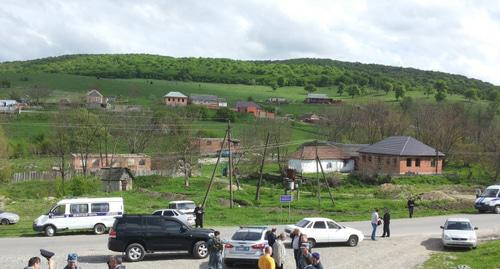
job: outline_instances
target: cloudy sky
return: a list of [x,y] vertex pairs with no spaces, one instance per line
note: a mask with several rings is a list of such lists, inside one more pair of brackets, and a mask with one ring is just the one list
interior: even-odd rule
[[77,53],[145,53],[176,56],[195,56],[243,59],[282,59],[302,57],[314,57],[400,66],[462,74],[500,85],[500,1],[496,0],[342,0],[296,0],[198,0],[162,0],[152,1],[122,0],[118,1],[92,0],[46,0],[42,1],[0,0],[0,61],[22,60]]

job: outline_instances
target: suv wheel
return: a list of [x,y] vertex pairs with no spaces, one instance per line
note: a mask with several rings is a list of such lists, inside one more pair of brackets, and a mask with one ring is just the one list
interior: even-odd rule
[[494,210],[494,211],[496,214],[500,214],[500,205],[497,205]]
[[56,231],[56,228],[52,225],[47,225],[44,230],[45,231],[45,235],[50,237],[54,235]]
[[208,256],[208,252],[207,243],[204,241],[199,241],[195,243],[193,247],[193,256],[198,259],[206,258]]
[[141,244],[135,243],[134,244],[130,244],[127,248],[125,252],[127,260],[131,262],[135,262],[140,261],[144,258],[145,254],[145,250],[143,246]]
[[105,233],[106,229],[105,225],[100,223],[99,223],[95,225],[93,231],[94,229],[94,233],[98,235]]
[[353,247],[357,246],[358,242],[358,237],[355,235],[351,235],[348,240],[347,243],[349,246]]

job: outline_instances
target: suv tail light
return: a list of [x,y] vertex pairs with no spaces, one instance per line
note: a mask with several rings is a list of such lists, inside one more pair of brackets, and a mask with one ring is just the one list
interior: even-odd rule
[[117,234],[115,230],[112,228],[111,228],[109,232],[109,238],[114,238],[112,239],[116,238]]
[[258,244],[257,244],[250,246],[254,249],[261,249],[261,250],[265,248],[265,244],[264,243],[260,243]]
[[227,243],[223,246],[226,248],[232,248],[235,247],[231,244]]

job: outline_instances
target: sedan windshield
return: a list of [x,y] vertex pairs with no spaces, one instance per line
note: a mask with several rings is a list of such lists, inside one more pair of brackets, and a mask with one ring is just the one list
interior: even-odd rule
[[260,240],[262,235],[260,233],[256,232],[242,231],[238,231],[240,232],[237,232],[233,235],[232,240],[251,241],[255,241]]
[[306,220],[302,220],[295,225],[298,227],[304,228],[311,222],[307,220]]
[[481,195],[481,197],[491,198],[495,198],[499,190],[497,189],[486,189]]
[[449,221],[445,229],[448,230],[472,230],[471,224],[469,222],[459,221]]

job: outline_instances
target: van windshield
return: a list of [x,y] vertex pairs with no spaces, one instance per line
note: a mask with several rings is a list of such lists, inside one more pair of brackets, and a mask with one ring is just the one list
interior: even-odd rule
[[193,209],[195,208],[195,204],[193,203],[180,203],[177,205],[177,209],[185,210],[188,209]]
[[500,189],[486,189],[481,195],[481,197],[491,198],[495,198],[499,190]]

